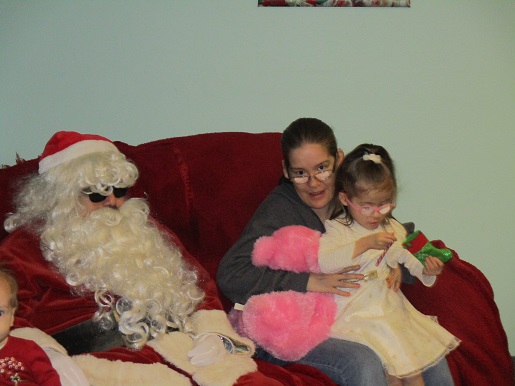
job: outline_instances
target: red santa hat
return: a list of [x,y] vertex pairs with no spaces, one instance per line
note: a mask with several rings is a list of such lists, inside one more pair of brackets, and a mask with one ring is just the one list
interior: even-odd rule
[[85,155],[98,152],[113,151],[118,151],[115,145],[108,139],[99,135],[89,134],[83,134],[71,131],[60,131],[53,135],[46,145],[42,155],[39,158],[39,174],[42,174],[54,167]]

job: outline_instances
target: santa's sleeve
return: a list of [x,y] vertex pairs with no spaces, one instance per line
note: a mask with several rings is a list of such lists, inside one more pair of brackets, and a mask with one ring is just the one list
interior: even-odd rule
[[25,327],[37,327],[50,335],[88,319],[92,316],[96,309],[96,305],[92,297],[81,297],[73,294],[68,284],[52,265],[51,263],[45,260],[41,252],[38,237],[24,229],[18,229],[4,239],[0,245],[0,266],[12,273],[18,284],[18,298],[19,304],[14,323],[14,328]]
[[38,299],[41,295],[41,289],[38,281],[34,280],[33,272],[36,271],[41,274],[41,266],[34,257],[35,253],[39,252],[39,246],[35,237],[31,237],[27,232],[16,231],[5,238],[0,246],[0,264],[3,269],[9,271],[13,275],[17,282],[19,287],[18,296],[19,305],[15,316],[14,327],[31,327],[30,319],[38,303]]

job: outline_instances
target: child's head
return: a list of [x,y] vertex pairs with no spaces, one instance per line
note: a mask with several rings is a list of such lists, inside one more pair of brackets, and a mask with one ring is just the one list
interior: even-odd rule
[[397,186],[393,162],[386,150],[381,146],[369,144],[361,144],[346,156],[341,166],[337,171],[336,180],[336,190],[338,194],[338,199],[342,205],[344,210],[345,223],[349,225],[354,221],[368,229],[374,229],[389,219],[395,203],[397,191]]
[[17,294],[18,287],[16,281],[12,275],[4,270],[0,269],[0,343],[4,341],[8,335],[11,327],[14,321],[14,314],[17,307],[18,307]]

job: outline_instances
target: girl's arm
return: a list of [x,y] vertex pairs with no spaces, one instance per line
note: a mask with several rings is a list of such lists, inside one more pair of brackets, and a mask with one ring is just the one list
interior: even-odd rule
[[322,236],[320,241],[319,264],[322,272],[331,273],[341,272],[342,269],[352,265],[359,265],[361,255],[370,249],[385,250],[396,240],[394,233],[378,232],[365,236],[356,238],[356,234],[352,231],[348,230],[347,226],[341,223],[337,220],[330,220],[325,223],[326,231]]

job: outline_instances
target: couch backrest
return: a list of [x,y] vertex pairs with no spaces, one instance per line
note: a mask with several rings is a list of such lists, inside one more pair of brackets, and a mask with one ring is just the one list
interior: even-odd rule
[[[281,175],[280,133],[264,133],[254,134],[239,132],[223,132],[164,139],[134,146],[121,142],[115,142],[117,147],[138,166],[141,175],[131,193],[135,197],[146,197],[150,204],[152,215],[175,232],[188,250],[199,259],[211,275],[215,275],[219,261],[228,248],[235,242],[243,228],[261,201],[277,184]],[[0,202],[0,212],[2,220],[12,209],[13,184],[25,175],[37,172],[37,160],[33,159],[0,170],[0,183],[2,187]],[[0,238],[4,238],[7,234],[2,226]]]
[[139,196],[145,195],[150,203],[153,216],[175,232],[188,250],[196,256],[212,275],[215,275],[219,261],[228,248],[234,243],[259,204],[277,184],[282,173],[281,168],[280,133],[266,133],[254,134],[238,132],[204,134],[166,139],[133,147],[122,143],[116,143],[120,150],[136,163],[141,175],[133,193]]

